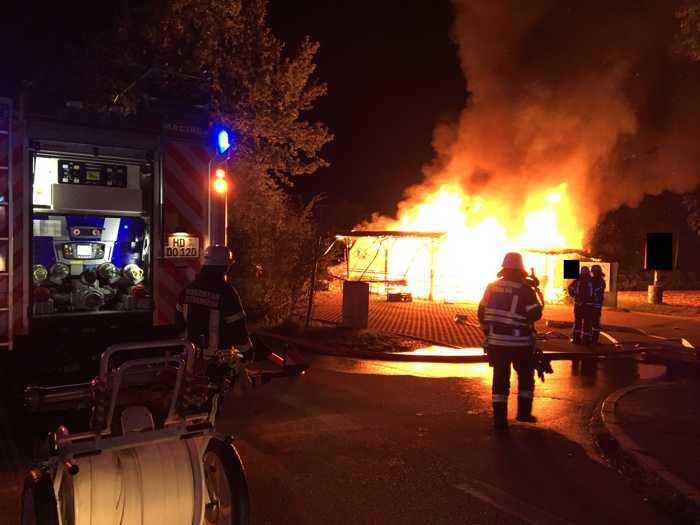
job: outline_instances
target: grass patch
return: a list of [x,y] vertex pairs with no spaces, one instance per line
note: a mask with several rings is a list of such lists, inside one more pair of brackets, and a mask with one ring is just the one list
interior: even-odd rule
[[642,301],[623,299],[619,299],[617,309],[638,312],[643,312],[667,315],[692,316],[700,316],[700,307],[685,305],[663,304],[650,304]]

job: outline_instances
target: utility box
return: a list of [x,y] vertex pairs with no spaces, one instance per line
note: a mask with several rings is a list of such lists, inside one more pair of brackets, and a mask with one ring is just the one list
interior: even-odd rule
[[343,296],[342,319],[344,325],[354,328],[361,329],[367,328],[368,324],[369,290],[369,283],[357,281],[343,281]]

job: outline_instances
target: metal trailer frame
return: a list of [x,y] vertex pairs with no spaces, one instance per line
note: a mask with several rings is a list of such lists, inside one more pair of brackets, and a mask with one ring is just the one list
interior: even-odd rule
[[[193,508],[192,525],[201,524],[204,512],[205,491],[203,453],[212,437],[228,444],[232,441],[214,431],[218,393],[214,397],[211,411],[184,416],[177,414],[176,407],[179,400],[185,374],[193,371],[195,348],[191,343],[181,340],[164,340],[145,343],[130,343],[110,346],[101,356],[99,374],[94,380],[111,391],[108,402],[109,412],[101,429],[71,435],[64,426],[55,431],[50,458],[41,464],[40,468],[51,475],[53,491],[57,499],[65,472],[74,475],[78,473],[81,459],[110,452],[139,447],[146,447],[167,442],[181,442],[186,447],[193,477]],[[168,414],[161,428],[128,433],[122,428],[122,435],[111,436],[112,422],[120,388],[129,369],[177,364],[177,373]],[[74,401],[89,398],[92,390],[91,383],[84,383],[51,388],[33,388],[39,395],[39,404],[50,404],[67,399]],[[138,350],[161,349],[170,347],[182,350],[172,356],[140,358],[126,361],[114,369],[110,368],[111,360],[117,353]]]

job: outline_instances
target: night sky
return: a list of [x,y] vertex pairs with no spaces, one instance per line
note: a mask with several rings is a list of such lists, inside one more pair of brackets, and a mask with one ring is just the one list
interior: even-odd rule
[[323,2],[309,0],[291,2],[277,1],[270,4],[270,24],[276,34],[294,47],[305,34],[320,43],[317,75],[328,84],[328,94],[321,100],[312,116],[326,123],[335,135],[335,140],[324,149],[324,156],[332,165],[298,183],[298,187],[306,195],[325,191],[334,202],[354,201],[366,212],[393,213],[406,188],[422,179],[421,167],[435,158],[431,140],[436,123],[443,118],[455,118],[464,107],[467,93],[465,81],[459,65],[456,47],[449,37],[454,20],[453,7],[449,1],[413,2],[386,0],[379,2],[345,1]]

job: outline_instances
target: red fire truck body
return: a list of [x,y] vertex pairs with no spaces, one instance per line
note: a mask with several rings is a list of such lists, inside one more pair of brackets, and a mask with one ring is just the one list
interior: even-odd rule
[[178,294],[184,285],[192,280],[199,267],[200,251],[209,244],[211,231],[209,177],[214,150],[209,144],[207,115],[177,120],[162,118],[138,121],[120,116],[95,116],[68,106],[52,112],[7,99],[0,99],[0,349],[24,354],[30,366],[55,360],[57,368],[72,360],[72,354],[95,355],[108,343],[172,331]]

